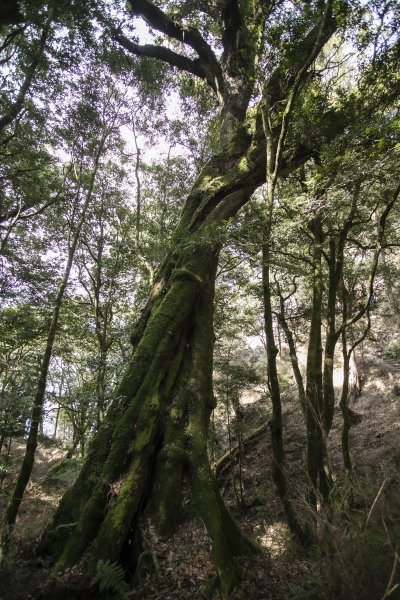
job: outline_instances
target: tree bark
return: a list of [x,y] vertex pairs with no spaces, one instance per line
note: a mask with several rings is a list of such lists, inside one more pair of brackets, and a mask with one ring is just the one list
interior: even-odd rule
[[[198,514],[203,520],[212,539],[214,561],[222,590],[227,593],[239,579],[234,555],[258,550],[240,531],[224,505],[208,462],[207,449],[207,433],[213,398],[211,383],[213,334],[212,320],[215,271],[227,219],[235,214],[249,199],[255,188],[265,181],[265,141],[259,111],[248,107],[253,87],[267,9],[261,5],[227,1],[224,22],[223,53],[220,62],[197,29],[180,24],[148,0],[139,0],[131,5],[134,12],[160,33],[189,46],[199,56],[192,60],[163,46],[139,45],[115,31],[115,39],[129,51],[138,56],[152,56],[204,79],[216,93],[221,104],[220,152],[215,154],[201,172],[188,197],[171,244],[172,249],[158,271],[150,296],[131,338],[134,351],[104,422],[94,437],[82,470],[75,484],[62,499],[51,528],[43,539],[42,550],[59,559],[55,569],[59,571],[76,564],[86,551],[89,556],[89,568],[93,574],[100,559],[125,563],[133,559],[128,548],[138,529],[139,519],[146,506],[155,507],[156,519],[161,530],[170,533],[165,526],[179,505],[183,473],[189,473],[191,492]],[[289,159],[282,155],[276,166],[276,173],[294,170],[307,159],[314,149],[304,148],[293,151]],[[333,20],[329,18],[329,26],[322,36],[320,24],[311,32],[311,44],[318,52],[335,28]],[[170,480],[164,475],[173,471],[175,476]],[[307,35],[306,52],[308,57],[310,41]]]
[[287,481],[284,468],[284,455],[282,413],[281,398],[276,359],[279,351],[276,346],[273,325],[273,316],[271,298],[270,265],[271,259],[271,248],[272,220],[275,184],[270,177],[268,183],[267,202],[264,210],[263,231],[262,257],[263,302],[264,308],[264,324],[266,337],[268,384],[272,405],[272,416],[270,425],[272,452],[272,476],[282,503],[290,530],[296,539],[303,543],[307,543],[309,537],[300,524],[295,513],[288,491]]
[[[134,336],[135,350],[103,424],[93,440],[81,473],[75,484],[62,500],[52,526],[42,543],[42,549],[58,558],[57,570],[61,570],[77,562],[89,544],[93,543],[90,562],[92,571],[100,558],[123,562],[127,539],[137,528],[137,522],[150,494],[149,481],[155,480],[157,514],[161,531],[178,505],[181,486],[181,474],[185,468],[191,475],[193,497],[212,538],[214,560],[223,587],[229,588],[236,579],[232,556],[240,550],[254,549],[253,545],[243,536],[226,510],[217,490],[207,457],[207,432],[212,399],[211,384],[212,352],[212,315],[214,276],[221,235],[225,220],[247,201],[264,171],[263,152],[254,153],[260,143],[243,129],[232,144],[230,153],[217,156],[203,169],[187,201],[175,238],[175,248],[161,267],[149,301],[144,310]],[[172,481],[162,476],[162,463],[175,474]],[[244,155],[246,159],[247,172],[242,169]],[[172,501],[171,486],[178,499]]]
[[326,461],[326,447],[323,418],[323,391],[322,368],[322,342],[321,337],[322,315],[323,279],[322,268],[322,250],[323,236],[321,215],[317,214],[310,224],[310,229],[313,235],[313,288],[312,309],[307,356],[306,380],[306,394],[307,456],[307,469],[309,481],[309,501],[312,508],[317,509],[317,491],[319,486],[325,499],[329,494],[328,483],[329,473]]
[[303,413],[304,419],[306,419],[306,395],[302,373],[301,373],[298,361],[295,341],[293,335],[286,318],[285,311],[285,300],[281,292],[279,290],[280,307],[280,311],[278,315],[278,320],[284,332],[286,340],[288,345],[292,368],[296,383],[298,392],[300,405]]

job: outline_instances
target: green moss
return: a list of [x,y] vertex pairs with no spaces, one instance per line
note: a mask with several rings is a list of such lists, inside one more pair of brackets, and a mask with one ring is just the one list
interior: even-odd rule
[[164,445],[162,450],[159,455],[159,461],[170,461],[175,464],[179,463],[188,464],[188,455],[186,450],[176,444],[172,444]]
[[183,463],[188,457],[181,454],[178,456],[160,457],[160,461],[157,466],[155,483],[153,491],[152,507],[154,515],[153,519],[156,531],[159,536],[164,539],[168,539],[174,533],[182,518],[182,483]]
[[[187,400],[183,391],[186,378],[186,361],[184,360],[187,337],[183,336],[175,361],[170,370],[171,377],[165,382],[169,385],[164,386],[163,393],[167,401],[172,402],[168,409],[164,433],[163,446],[157,458],[152,498],[152,511],[154,515],[154,523],[159,536],[167,539],[173,534],[182,517],[182,485],[183,471],[188,462],[188,458],[186,450],[185,427],[187,408]],[[175,372],[175,377],[171,386],[172,376]]]
[[94,570],[99,559],[115,561],[119,559],[119,555],[128,533],[131,527],[134,516],[138,509],[145,491],[148,479],[148,470],[151,458],[155,450],[155,440],[159,430],[160,414],[160,406],[158,393],[154,392],[153,396],[144,404],[138,418],[137,428],[138,432],[133,443],[133,459],[126,479],[119,490],[115,503],[108,507],[108,511],[100,527],[90,559],[90,571]]
[[182,268],[175,270],[172,274],[172,280],[181,279],[187,279],[187,280],[195,282],[198,286],[202,287],[203,286],[203,282],[201,278],[197,275],[189,270],[190,269]]

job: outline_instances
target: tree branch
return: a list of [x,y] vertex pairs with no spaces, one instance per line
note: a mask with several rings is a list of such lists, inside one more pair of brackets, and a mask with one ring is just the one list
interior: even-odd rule
[[27,70],[25,78],[18,93],[14,103],[11,106],[7,114],[0,118],[0,132],[2,132],[18,115],[22,110],[25,100],[26,95],[31,85],[32,81],[40,60],[43,54],[44,50],[50,30],[50,27],[53,19],[54,7],[51,6],[43,28],[42,34],[37,48],[33,55],[32,61]]
[[112,38],[128,51],[137,56],[144,56],[160,60],[180,70],[188,72],[198,77],[207,81],[214,91],[216,91],[216,82],[204,68],[203,60],[197,59],[193,60],[162,46],[158,46],[150,44],[140,45],[133,42],[119,32],[115,32]]
[[222,40],[224,51],[224,56],[228,55],[231,51],[232,47],[236,45],[237,41],[237,35],[243,23],[243,21],[237,0],[225,0],[223,10],[224,31]]
[[[370,303],[374,293],[374,286],[375,278],[378,267],[380,254],[384,245],[385,228],[387,219],[389,214],[400,195],[400,185],[398,185],[394,192],[392,197],[388,202],[379,220],[378,229],[378,237],[373,258],[368,288],[368,296],[365,304],[357,313],[353,318],[342,324],[338,331],[338,335],[345,329],[357,322],[368,310],[370,306]],[[385,195],[389,195],[387,191]]]
[[146,45],[141,46],[130,41],[117,30],[113,38],[131,52],[139,56],[147,56],[161,60],[180,69],[191,73],[205,80],[217,95],[223,87],[223,77],[221,67],[212,49],[196,28],[179,24],[148,0],[129,0],[133,14],[141,17],[154,29],[188,46],[197,52],[199,58],[193,60],[172,51],[162,46]]
[[199,57],[212,65],[212,68],[219,66],[215,54],[196,28],[183,26],[174,21],[159,8],[154,5],[148,0],[130,0],[130,4],[134,15],[143,17],[149,25],[162,33],[179,41],[189,46],[198,53]]

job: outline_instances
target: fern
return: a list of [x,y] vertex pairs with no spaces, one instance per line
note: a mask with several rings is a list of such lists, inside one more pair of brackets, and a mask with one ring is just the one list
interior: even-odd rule
[[124,579],[124,571],[120,564],[116,562],[111,563],[109,560],[105,561],[100,559],[96,566],[96,574],[93,580],[93,584],[98,584],[100,592],[102,593],[110,591],[117,595],[123,600],[127,600],[128,585]]

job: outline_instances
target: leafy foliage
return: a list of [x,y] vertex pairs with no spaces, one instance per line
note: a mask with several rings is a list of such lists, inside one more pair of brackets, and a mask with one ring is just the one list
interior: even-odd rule
[[114,562],[99,560],[96,566],[96,574],[93,580],[93,584],[98,584],[100,592],[103,594],[109,592],[113,593],[123,600],[127,600],[128,585],[124,579],[125,573],[121,565],[116,562]]

